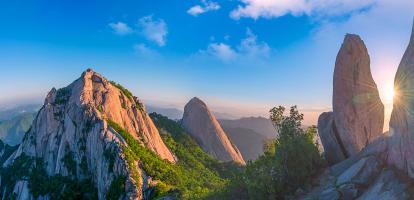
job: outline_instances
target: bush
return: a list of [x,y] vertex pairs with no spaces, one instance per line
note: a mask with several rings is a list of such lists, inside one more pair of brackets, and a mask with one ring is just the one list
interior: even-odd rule
[[133,101],[133,95],[129,90],[125,88],[121,85],[113,81],[110,81],[110,82],[113,86],[117,88],[131,101]]
[[106,199],[111,200],[116,200],[120,198],[124,193],[125,195],[125,187],[126,177],[124,176],[121,176],[117,177],[112,181],[109,189],[106,195]]
[[280,135],[274,140],[270,141],[265,146],[265,153],[255,161],[248,163],[243,173],[239,174],[241,178],[232,179],[231,182],[223,192],[226,198],[237,196],[240,199],[284,199],[287,195],[291,195],[300,187],[309,182],[311,177],[317,172],[322,163],[320,154],[316,146],[313,142],[313,138],[316,131],[314,125],[305,132],[301,127],[301,123],[303,119],[303,114],[300,114],[295,106],[291,107],[289,115],[285,116],[285,108],[280,106],[270,110],[270,119]]

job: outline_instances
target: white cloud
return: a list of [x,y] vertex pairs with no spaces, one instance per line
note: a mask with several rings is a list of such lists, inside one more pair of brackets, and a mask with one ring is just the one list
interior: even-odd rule
[[168,33],[167,26],[163,19],[155,19],[154,20],[152,16],[147,16],[140,18],[138,24],[141,29],[141,32],[144,37],[149,40],[156,43],[156,44],[160,46],[164,46],[166,43],[166,37]]
[[208,54],[218,58],[224,61],[228,61],[233,60],[238,56],[234,49],[230,46],[226,44],[222,43],[211,43],[205,52]]
[[110,22],[109,27],[112,28],[115,33],[119,35],[126,35],[132,33],[133,31],[126,23],[120,22],[116,22],[118,23],[111,23]]
[[211,11],[219,10],[220,9],[220,5],[218,3],[211,1],[205,0],[203,0],[201,1],[202,5],[196,5],[187,10],[187,13],[194,16],[197,16],[206,12]]
[[305,15],[312,16],[332,16],[344,14],[362,9],[375,4],[379,0],[241,0],[242,4],[230,13],[230,16],[234,19],[239,19],[242,17],[248,17],[252,18],[257,19],[261,17],[266,18],[270,18],[283,16],[289,14],[295,16]]
[[223,61],[232,61],[238,59],[248,59],[252,60],[264,58],[269,58],[271,53],[271,49],[267,43],[263,42],[257,42],[257,36],[253,34],[251,30],[247,28],[246,34],[246,38],[242,39],[239,44],[235,47],[225,43],[220,43],[214,42],[209,44],[207,50],[201,50],[200,53],[209,55],[217,58]]
[[257,36],[253,34],[251,30],[249,29],[248,28],[246,33],[247,37],[241,41],[240,45],[238,47],[239,52],[242,54],[252,58],[259,58],[257,57],[265,58],[269,57],[271,52],[271,49],[266,42],[257,42]]

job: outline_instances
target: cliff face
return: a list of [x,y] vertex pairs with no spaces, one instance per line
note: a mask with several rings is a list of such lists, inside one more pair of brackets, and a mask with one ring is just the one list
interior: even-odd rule
[[413,93],[414,89],[414,26],[413,28],[413,32],[411,36],[410,42],[407,48],[399,66],[395,77],[394,88],[396,91],[396,96],[394,97],[393,110],[391,115],[389,135],[391,136],[390,143],[388,161],[389,163],[406,172],[412,178],[414,178],[414,159],[413,155],[414,151],[414,116],[413,112],[414,102],[414,97]]
[[[146,179],[144,173],[139,174],[140,180],[134,179],[125,157],[125,152],[122,151],[122,145],[127,145],[121,136],[112,128],[108,125],[107,120],[111,120],[124,128],[138,141],[164,159],[171,163],[175,163],[175,157],[165,145],[142,103],[128,91],[115,83],[108,81],[99,74],[90,70],[86,70],[81,77],[68,86],[59,90],[53,89],[48,93],[43,106],[34,119],[31,129],[27,132],[20,146],[2,166],[6,167],[12,165],[17,158],[24,156],[39,158],[44,162],[46,172],[49,176],[58,175],[69,177],[79,180],[91,179],[97,190],[99,199],[104,199],[110,188],[113,181],[119,177],[125,177],[126,189],[124,199],[141,199]],[[25,178],[17,181],[13,189],[20,199],[26,199],[31,196],[28,189],[28,182]]]
[[219,160],[224,161],[234,161],[241,164],[246,164],[241,154],[235,145],[233,145],[226,133],[223,130],[218,122],[205,103],[196,97],[195,97],[186,104],[184,109],[184,113],[182,121],[182,124],[184,128],[196,141],[201,147],[205,151],[211,155]]

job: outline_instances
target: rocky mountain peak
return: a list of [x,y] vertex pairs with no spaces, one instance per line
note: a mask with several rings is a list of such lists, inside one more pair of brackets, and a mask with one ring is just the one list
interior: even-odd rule
[[[117,124],[142,145],[151,150],[162,159],[172,163],[177,160],[164,143],[157,129],[146,111],[142,102],[129,91],[122,86],[105,78],[89,68],[76,80],[66,87],[58,89],[53,88],[47,95],[44,104],[33,121],[31,128],[26,134],[20,146],[3,165],[6,166],[12,165],[15,159],[24,156],[39,158],[45,163],[45,171],[50,177],[57,174],[66,177],[74,177],[78,180],[91,179],[97,189],[99,199],[104,199],[110,188],[112,181],[120,177],[125,177],[126,190],[124,198],[129,199],[141,199],[145,184],[145,175],[138,172],[132,173],[131,171],[139,169],[138,163],[129,163],[125,158],[125,153],[121,148],[127,144],[122,136],[112,125]],[[27,180],[19,180],[13,190],[22,197],[30,197]]]
[[183,128],[189,133],[191,137],[195,139],[198,144],[202,147],[202,149],[214,157],[220,160],[225,161],[234,161],[244,165],[245,162],[241,154],[235,145],[231,141],[220,125],[215,117],[204,102],[198,98],[194,97],[185,105],[183,117],[182,122]]

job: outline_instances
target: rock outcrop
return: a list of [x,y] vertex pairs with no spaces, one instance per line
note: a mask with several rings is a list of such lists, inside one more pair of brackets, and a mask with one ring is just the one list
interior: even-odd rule
[[330,154],[337,155],[344,155],[328,161],[335,163],[345,158],[355,155],[359,152],[368,144],[382,135],[384,119],[384,107],[380,99],[377,87],[372,77],[370,69],[370,59],[366,47],[358,35],[347,34],[345,38],[340,50],[337,56],[334,74],[333,85],[333,112],[332,117],[328,118],[321,116],[319,122],[320,126],[319,131],[321,134],[322,143],[329,148],[338,145],[330,143],[334,142],[339,144],[339,149],[338,147]]
[[[144,170],[139,170],[140,181],[136,181],[131,172],[130,165],[125,158],[125,152],[121,149],[122,145],[127,145],[124,140],[113,128],[109,126],[107,120],[110,120],[120,125],[145,146],[167,161],[173,163],[175,162],[175,157],[162,141],[157,129],[147,113],[143,104],[127,90],[114,82],[110,82],[98,73],[88,69],[81,77],[68,86],[59,90],[53,89],[48,93],[43,106],[37,114],[30,129],[26,134],[20,146],[3,165],[5,167],[13,164],[14,160],[23,155],[35,158],[40,158],[45,164],[45,170],[49,176],[58,175],[69,177],[73,177],[77,180],[84,180],[89,177],[97,189],[99,199],[104,199],[113,181],[118,177],[125,177],[125,191],[123,199],[142,199],[146,180]],[[22,199],[28,199],[27,179],[23,179],[16,182],[14,189],[16,196]]]
[[329,163],[330,164],[334,164],[339,162],[345,159],[346,157],[344,153],[344,149],[336,129],[335,126],[333,118],[333,113],[331,112],[325,112],[320,115],[318,121],[318,132],[323,146],[325,157],[325,158]]
[[390,128],[389,132],[390,136],[390,144],[388,160],[389,163],[404,171],[412,178],[414,178],[414,114],[413,112],[414,104],[414,34],[414,29],[408,46],[397,71],[394,82],[394,88],[396,91],[396,96],[394,97],[393,108],[390,121]]
[[205,151],[211,155],[219,160],[227,162],[228,161],[233,161],[244,165],[245,162],[241,154],[235,145],[233,145],[231,141],[205,103],[198,98],[194,97],[185,105],[182,123],[183,128],[187,131],[190,135],[201,147]]

